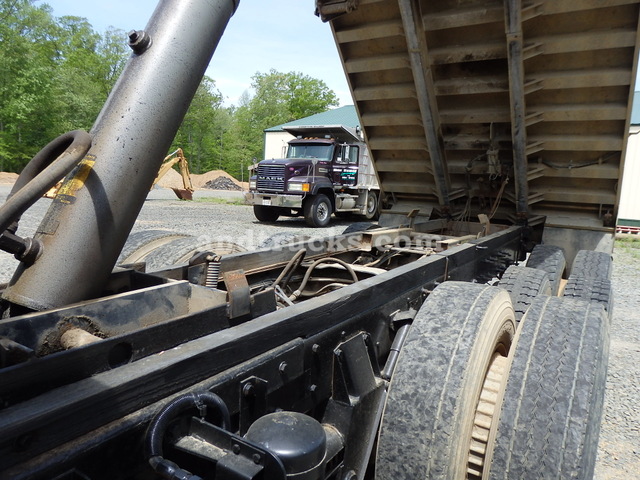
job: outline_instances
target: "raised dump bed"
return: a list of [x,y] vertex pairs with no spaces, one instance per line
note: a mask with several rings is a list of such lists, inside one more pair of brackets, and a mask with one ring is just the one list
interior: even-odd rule
[[482,212],[493,214],[495,219],[513,222],[547,215],[547,225],[611,232],[615,223],[637,59],[639,1],[552,0],[529,2],[510,0],[445,0],[439,1],[383,0],[361,0],[357,2],[340,2],[349,13],[338,14],[337,2],[321,2],[320,13],[330,23],[387,202],[387,211],[404,213],[418,207],[425,216],[473,217]]

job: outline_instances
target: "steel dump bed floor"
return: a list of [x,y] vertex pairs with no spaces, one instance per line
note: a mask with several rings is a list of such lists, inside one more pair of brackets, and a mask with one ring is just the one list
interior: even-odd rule
[[438,213],[471,216],[481,212],[485,202],[498,218],[509,220],[548,214],[548,223],[599,229],[611,226],[615,220],[637,63],[639,0],[545,0],[529,2],[506,0],[360,0],[353,11],[329,19],[380,180],[382,189],[392,200],[392,210],[407,210],[407,206],[418,205],[427,213],[433,208]]

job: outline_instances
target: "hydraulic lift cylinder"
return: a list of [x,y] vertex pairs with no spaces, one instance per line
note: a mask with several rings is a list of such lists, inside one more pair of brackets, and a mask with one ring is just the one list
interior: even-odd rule
[[3,296],[4,300],[35,310],[55,308],[96,297],[102,292],[163,160],[177,131],[227,24],[239,4],[239,0],[161,0],[153,14],[144,32],[130,32],[129,39],[133,53],[91,130],[93,144],[85,158],[66,180],[34,236],[43,244],[42,254],[32,265],[20,264]]

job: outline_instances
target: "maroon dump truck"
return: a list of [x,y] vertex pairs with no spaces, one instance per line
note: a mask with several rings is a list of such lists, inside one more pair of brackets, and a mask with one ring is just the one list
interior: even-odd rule
[[353,214],[362,216],[366,220],[377,218],[379,207],[379,187],[367,147],[355,129],[343,126],[296,126],[283,129],[297,137],[289,141],[285,159],[265,159],[257,164],[254,174],[250,179],[246,202],[253,205],[255,217],[261,222],[274,222],[281,216],[304,216],[307,223],[315,228],[329,225],[332,213],[339,215]]

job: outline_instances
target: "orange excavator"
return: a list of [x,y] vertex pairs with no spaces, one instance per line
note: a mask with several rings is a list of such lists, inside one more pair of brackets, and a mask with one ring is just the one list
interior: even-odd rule
[[[190,173],[187,160],[182,149],[178,147],[178,149],[165,157],[157,176],[153,182],[151,188],[153,188],[159,181],[174,165],[178,164],[183,182],[183,188],[170,187],[179,199],[184,200],[192,200],[194,189],[190,177]],[[45,198],[55,198],[62,183],[62,180],[44,194]]]
[[194,189],[190,177],[188,162],[181,148],[178,148],[177,150],[166,156],[156,178],[152,185],[152,189],[159,181],[174,165],[178,164],[183,182],[183,189],[170,187],[180,200],[192,200],[193,193]]

